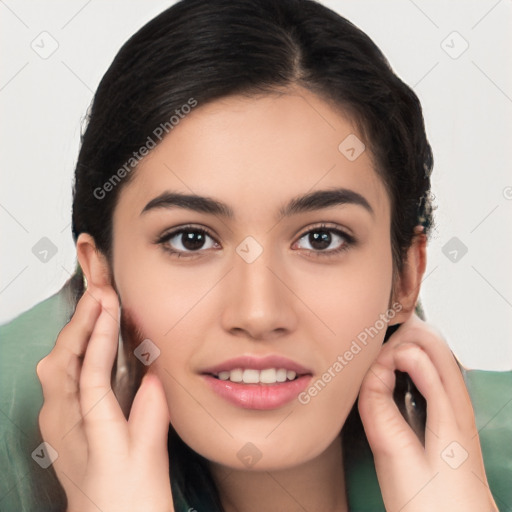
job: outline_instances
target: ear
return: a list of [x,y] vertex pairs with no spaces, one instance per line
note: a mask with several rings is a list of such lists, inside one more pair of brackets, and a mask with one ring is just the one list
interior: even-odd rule
[[107,286],[111,286],[112,282],[110,268],[107,258],[97,248],[93,237],[87,233],[81,233],[77,240],[77,257],[80,265],[87,280],[87,283],[100,288]]
[[398,303],[403,307],[395,317],[390,325],[402,323],[409,319],[414,312],[418,297],[422,280],[426,267],[426,248],[427,238],[423,231],[423,226],[416,226],[412,243],[406,254],[401,275],[397,276],[391,303]]

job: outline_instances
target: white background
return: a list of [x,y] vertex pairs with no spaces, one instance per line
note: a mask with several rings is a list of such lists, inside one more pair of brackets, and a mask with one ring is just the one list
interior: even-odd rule
[[[429,139],[434,151],[433,189],[436,196],[436,228],[429,246],[429,261],[421,296],[428,319],[440,329],[460,361],[468,368],[501,370],[512,369],[512,174],[509,167],[512,143],[512,0],[424,0],[354,0],[323,2],[363,29],[384,52],[396,73],[413,88],[422,102]],[[59,290],[74,269],[76,256],[70,230],[72,177],[78,152],[81,122],[100,79],[123,42],[145,23],[173,2],[138,0],[125,1],[73,0],[45,2],[4,0],[0,1],[0,43],[3,49],[0,70],[1,167],[0,190],[0,323],[4,323]],[[42,237],[50,238],[58,252],[44,264],[31,251]],[[455,262],[443,253],[444,245],[455,236],[469,249],[465,255],[449,246],[444,250]],[[55,52],[44,60],[31,46],[50,49],[51,44],[59,44]]]

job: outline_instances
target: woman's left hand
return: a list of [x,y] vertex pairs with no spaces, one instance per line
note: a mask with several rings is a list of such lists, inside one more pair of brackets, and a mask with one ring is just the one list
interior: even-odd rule
[[[473,512],[493,512],[498,510],[487,483],[480,444],[472,406],[461,372],[448,346],[435,330],[413,314],[386,342],[363,380],[359,397],[359,411],[374,458],[379,483],[387,512],[452,512],[456,511]],[[395,369],[407,373],[427,402],[427,416],[424,447],[412,429],[403,417],[393,399],[393,392],[395,384]]]

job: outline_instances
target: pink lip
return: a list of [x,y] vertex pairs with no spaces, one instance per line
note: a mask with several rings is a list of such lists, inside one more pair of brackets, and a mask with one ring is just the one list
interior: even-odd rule
[[230,371],[237,368],[262,370],[268,368],[282,368],[295,371],[300,376],[309,374],[309,375],[313,374],[311,370],[285,357],[276,355],[271,355],[257,358],[257,357],[247,355],[230,359],[214,366],[202,370],[201,373],[206,374],[217,374],[223,371]]
[[237,406],[247,409],[267,410],[279,408],[293,400],[303,391],[304,391],[312,379],[312,375],[304,375],[292,381],[287,381],[282,383],[270,384],[253,384],[235,383],[228,380],[224,381],[210,375],[203,375],[203,377],[212,390],[225,399]]

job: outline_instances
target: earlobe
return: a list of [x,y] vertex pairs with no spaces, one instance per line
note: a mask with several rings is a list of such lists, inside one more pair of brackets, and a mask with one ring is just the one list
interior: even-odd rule
[[77,250],[77,256],[78,260],[88,284],[101,288],[102,287],[111,285],[111,279],[110,268],[107,259],[97,248],[93,237],[87,233],[81,233],[78,238],[76,246]]
[[422,280],[426,267],[426,246],[427,238],[423,231],[423,226],[416,226],[415,233],[412,243],[407,252],[406,258],[403,263],[403,269],[396,285],[395,292],[392,299],[392,303],[398,303],[402,306],[398,315],[396,315],[391,325],[405,322],[414,312],[418,297]]

